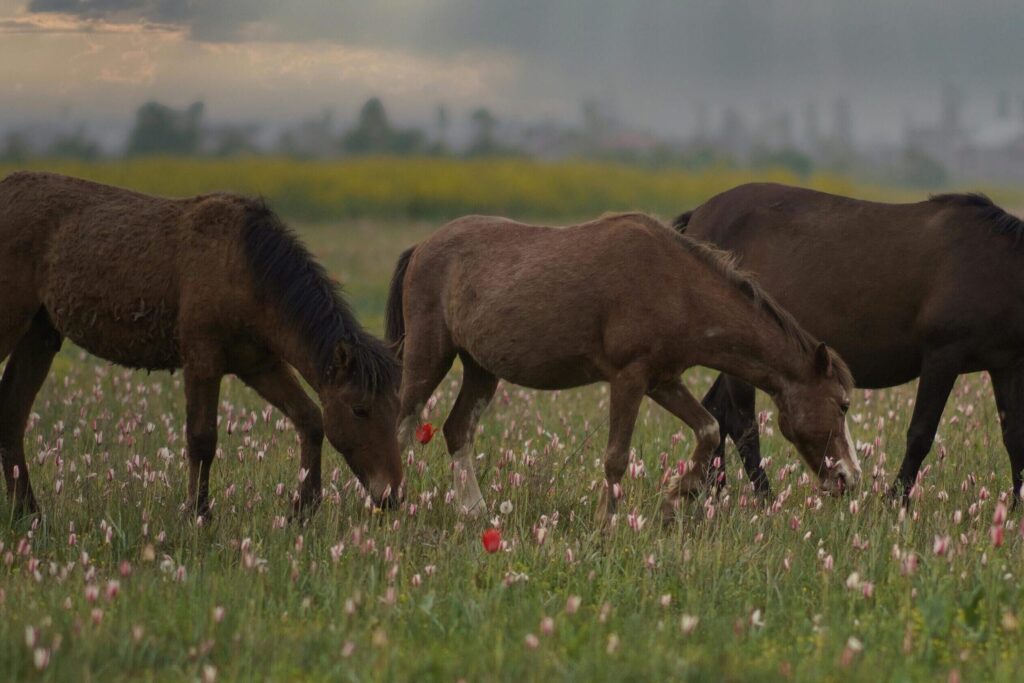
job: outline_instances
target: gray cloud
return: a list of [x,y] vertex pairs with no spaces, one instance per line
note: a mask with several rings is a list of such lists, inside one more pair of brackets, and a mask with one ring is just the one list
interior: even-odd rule
[[189,20],[191,3],[186,0],[32,0],[28,5],[29,12],[74,14],[90,18],[104,18],[145,19],[153,21],[184,21]]
[[193,37],[201,39],[205,36],[218,40],[230,39],[248,22],[258,19],[271,4],[258,0],[243,2],[228,0],[224,2],[204,2],[200,0],[31,0],[26,9],[31,13],[67,14],[87,19],[127,23],[148,23],[177,25],[188,30]]
[[943,83],[959,84],[975,97],[993,99],[997,88],[1023,95],[1024,40],[1018,35],[1024,23],[1024,4],[1016,0],[856,0],[635,0],[390,0],[381,3],[362,0],[220,0],[30,0],[31,12],[60,12],[108,20],[180,24],[198,42],[231,42],[256,39],[305,43],[321,41],[441,58],[484,56],[503,58],[518,66],[521,78],[493,93],[494,103],[517,108],[526,115],[562,115],[584,96],[598,96],[625,117],[665,130],[685,128],[692,120],[696,102],[736,104],[749,111],[771,106],[798,112],[807,100],[824,103],[842,93],[852,101],[860,126],[872,132],[902,125],[905,114],[933,104]]

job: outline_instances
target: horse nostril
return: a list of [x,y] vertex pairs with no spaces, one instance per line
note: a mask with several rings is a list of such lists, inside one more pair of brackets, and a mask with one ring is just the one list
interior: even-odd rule
[[847,474],[840,468],[837,467],[830,469],[827,477],[823,477],[823,483],[825,491],[831,495],[837,496],[845,494],[849,489],[849,480]]

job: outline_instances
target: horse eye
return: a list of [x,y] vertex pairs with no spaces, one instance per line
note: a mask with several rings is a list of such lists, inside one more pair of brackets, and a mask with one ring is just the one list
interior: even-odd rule
[[353,414],[358,418],[367,418],[369,415],[369,409],[363,406],[353,406],[352,409]]
[[845,403],[841,404],[841,410],[842,414],[846,415],[848,412],[850,405],[849,403]]

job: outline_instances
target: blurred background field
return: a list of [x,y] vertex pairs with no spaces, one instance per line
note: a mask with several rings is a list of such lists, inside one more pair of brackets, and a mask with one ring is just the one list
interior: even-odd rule
[[882,199],[906,199],[922,194],[903,188],[886,188],[856,182],[837,174],[822,173],[803,178],[784,168],[759,170],[726,168],[692,171],[675,168],[656,169],[611,162],[589,161],[546,162],[519,158],[492,158],[468,160],[427,157],[374,157],[332,161],[320,161],[257,157],[224,160],[177,157],[148,157],[135,159],[88,162],[65,160],[36,160],[17,165],[0,163],[0,176],[17,169],[49,170],[160,195],[183,196],[225,189],[265,197],[283,216],[308,222],[362,218],[442,221],[473,213],[493,214],[525,219],[568,220],[589,218],[607,211],[644,210],[669,218],[732,186],[756,180],[808,185],[826,191]]

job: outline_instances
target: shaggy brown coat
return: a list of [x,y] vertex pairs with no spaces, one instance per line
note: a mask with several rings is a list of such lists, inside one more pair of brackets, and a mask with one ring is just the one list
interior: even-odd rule
[[[297,501],[298,510],[316,505],[321,491],[320,453],[324,432],[378,501],[397,493],[402,474],[395,434],[397,363],[390,351],[361,329],[331,281],[298,240],[262,202],[228,193],[169,200],[48,173],[15,173],[0,182],[0,361],[10,356],[0,384],[0,456],[11,501],[22,512],[37,510],[21,444],[30,407],[65,336],[98,357],[133,368],[183,369],[187,407],[187,441],[190,464],[189,507],[200,515],[209,515],[208,480],[217,442],[217,411],[220,380],[225,373],[236,374],[294,422],[301,438],[303,476]],[[325,416],[300,386],[292,367],[319,393]]]
[[[606,455],[607,491],[616,492],[627,463],[630,440],[641,401],[646,394],[690,426],[697,435],[693,468],[668,492],[667,505],[673,509],[680,494],[693,494],[705,483],[710,457],[719,442],[718,426],[679,380],[682,372],[696,364],[717,368],[744,377],[769,392],[779,407],[783,432],[794,442],[810,466],[834,490],[856,482],[860,472],[844,423],[848,374],[841,360],[812,338],[752,280],[734,269],[722,254],[679,235],[649,216],[626,213],[560,229],[521,224],[506,219],[472,216],[453,221],[401,257],[394,276],[388,306],[388,339],[403,346],[400,443],[407,440],[423,405],[459,355],[465,370],[461,391],[443,429],[448,449],[455,459],[457,491],[466,510],[482,510],[483,502],[472,470],[471,445],[478,418],[493,395],[499,378],[535,389],[563,389],[607,380],[611,388],[609,440]],[[615,510],[616,494],[598,509],[603,521]]]
[[[933,439],[949,394],[959,374],[986,370],[990,373],[1011,466],[1014,495],[1020,495],[1024,465],[1024,303],[1024,223],[981,195],[950,194],[911,204],[883,204],[774,184],[748,184],[722,193],[675,221],[684,234],[727,250],[812,333],[835,347],[849,364],[859,387],[889,387],[920,377],[903,463],[890,493],[909,495]],[[749,474],[763,491],[769,487],[760,464],[752,387],[734,378],[721,377],[703,402],[718,419],[724,433],[737,443]]]

